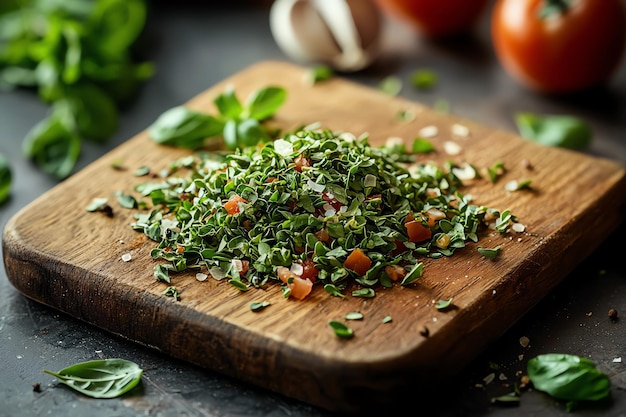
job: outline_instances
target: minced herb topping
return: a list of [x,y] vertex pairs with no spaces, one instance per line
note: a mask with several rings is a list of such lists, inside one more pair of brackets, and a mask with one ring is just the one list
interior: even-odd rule
[[187,168],[185,176],[170,175],[161,182],[142,183],[135,189],[151,199],[153,210],[137,215],[133,227],[158,243],[151,253],[152,257],[164,261],[155,267],[155,278],[169,284],[173,273],[196,268],[216,279],[227,279],[240,291],[282,280],[285,296],[305,297],[310,289],[303,295],[294,285],[301,281],[322,284],[330,294],[341,296],[351,287],[353,296],[372,297],[377,289],[398,283],[406,286],[421,276],[423,266],[420,260],[451,255],[470,241],[477,242],[479,229],[488,222],[497,223],[496,230],[504,234],[515,218],[506,210],[504,218],[496,209],[470,204],[470,198],[461,193],[462,182],[456,177],[450,164],[440,167],[433,163],[406,163],[408,155],[392,148],[370,146],[367,138],[324,130],[300,130],[269,143],[221,155],[199,153],[178,162],[176,166]]

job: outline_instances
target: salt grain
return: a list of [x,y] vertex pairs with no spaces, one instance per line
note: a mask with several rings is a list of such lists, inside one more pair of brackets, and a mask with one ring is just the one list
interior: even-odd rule
[[616,357],[618,358],[615,358],[611,361],[614,363],[622,363],[622,358],[620,357]]
[[202,273],[196,273],[196,275],[195,276],[197,281],[201,282],[205,281],[208,277],[208,274]]
[[453,124],[451,127],[451,132],[455,135],[464,137],[468,137],[470,133],[469,128],[463,125],[459,124]]
[[121,259],[125,262],[129,262],[132,258],[131,254],[130,253],[126,253],[122,255]]
[[418,135],[424,138],[430,138],[436,136],[438,133],[438,129],[435,125],[431,125],[429,126],[423,127],[423,128],[419,130]]
[[451,141],[446,141],[444,144],[444,151],[449,155],[457,155],[461,153],[462,149],[462,148],[458,143]]

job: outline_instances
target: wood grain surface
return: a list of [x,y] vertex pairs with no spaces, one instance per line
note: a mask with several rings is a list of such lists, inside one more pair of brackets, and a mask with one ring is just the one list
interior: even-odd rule
[[[26,296],[106,330],[176,357],[333,411],[350,412],[370,410],[448,379],[503,333],[571,271],[623,220],[626,185],[625,169],[612,162],[571,151],[537,145],[508,132],[499,131],[337,78],[313,86],[305,82],[307,69],[281,62],[261,62],[206,90],[187,104],[214,113],[213,98],[231,84],[241,99],[253,90],[272,84],[286,87],[289,98],[271,122],[284,129],[315,122],[334,130],[360,134],[368,131],[372,145],[382,144],[390,137],[399,137],[410,143],[422,127],[437,126],[438,134],[431,139],[438,151],[430,159],[469,162],[477,167],[487,167],[501,160],[508,170],[496,184],[480,179],[463,191],[473,196],[475,203],[513,211],[527,231],[504,236],[494,233],[482,235],[480,245],[487,247],[502,246],[502,253],[495,261],[481,257],[473,243],[450,258],[425,261],[424,275],[413,287],[380,290],[373,299],[331,297],[317,286],[306,301],[284,300],[278,284],[242,293],[227,283],[210,280],[199,283],[191,272],[174,276],[173,281],[183,297],[178,302],[161,294],[166,287],[153,278],[152,242],[130,227],[135,212],[118,206],[113,195],[119,190],[129,192],[143,180],[132,175],[143,164],[157,171],[188,151],[156,145],[142,132],[26,206],[9,221],[3,233],[3,254],[7,274],[13,285]],[[337,338],[328,325],[329,320],[341,320],[350,311],[362,311],[364,320],[349,322],[356,336],[348,341]],[[108,197],[114,210],[113,218],[85,210],[94,197]],[[532,179],[532,189],[510,193],[503,188],[508,181]],[[435,300],[453,298],[454,309],[439,312],[434,306]],[[249,309],[252,301],[271,301],[271,306],[256,314]],[[456,156],[445,153],[444,142],[456,142],[462,151]],[[417,115],[413,121],[398,121],[398,111],[411,110]],[[454,135],[453,124],[469,127],[469,137]],[[111,163],[121,159],[126,170],[112,170]],[[125,253],[131,253],[131,262],[121,260]],[[393,317],[390,323],[381,322],[385,316]]]

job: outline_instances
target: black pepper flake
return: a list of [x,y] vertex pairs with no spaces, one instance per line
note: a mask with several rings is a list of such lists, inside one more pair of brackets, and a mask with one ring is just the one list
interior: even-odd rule
[[35,382],[33,385],[33,391],[39,393],[41,392],[41,384],[39,382]]
[[428,337],[430,333],[429,334],[429,329],[424,325],[420,328],[419,333],[424,337]]

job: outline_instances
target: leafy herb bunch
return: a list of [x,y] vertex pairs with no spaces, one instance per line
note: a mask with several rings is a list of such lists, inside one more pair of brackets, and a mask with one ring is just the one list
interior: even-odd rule
[[[262,286],[276,277],[277,268],[312,261],[318,271],[317,278],[337,296],[353,282],[373,290],[377,285],[392,286],[392,281],[384,268],[395,264],[405,270],[403,285],[421,277],[422,266],[418,256],[438,257],[451,255],[469,241],[478,241],[477,232],[491,209],[473,205],[459,191],[462,182],[448,169],[441,169],[433,163],[405,165],[397,161],[397,154],[388,149],[369,147],[368,138],[322,130],[300,130],[261,147],[248,148],[224,155],[221,161],[202,155],[189,165],[192,172],[188,178],[172,177],[161,183],[143,183],[136,188],[145,196],[149,196],[155,208],[149,213],[137,214],[133,227],[159,243],[151,252],[153,258],[169,261],[155,267],[155,278],[170,283],[170,274],[192,268],[206,268],[215,279],[228,278],[239,290]],[[419,242],[410,241],[405,224],[409,218],[419,219],[427,226],[426,211],[435,208],[446,215],[431,226],[432,238]],[[358,248],[372,261],[364,275],[346,266],[346,259]],[[503,232],[507,229],[501,224],[499,230]]]
[[67,177],[72,171],[79,157],[83,140],[104,141],[117,131],[119,108],[134,95],[140,82],[150,77],[153,72],[151,63],[137,63],[131,49],[144,27],[147,11],[143,0],[34,0],[14,1],[10,0],[0,8],[0,88],[28,87],[36,89],[42,101],[51,105],[50,114],[27,133],[23,145],[24,154],[33,160],[43,171],[60,179]]

